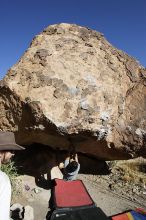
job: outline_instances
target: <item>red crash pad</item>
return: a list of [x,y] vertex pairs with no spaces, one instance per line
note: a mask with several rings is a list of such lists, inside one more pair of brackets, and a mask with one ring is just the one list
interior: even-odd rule
[[88,193],[86,188],[81,180],[67,181],[59,179],[55,179],[54,195],[55,205],[58,208],[74,207],[89,206],[94,205],[94,203],[92,199]]

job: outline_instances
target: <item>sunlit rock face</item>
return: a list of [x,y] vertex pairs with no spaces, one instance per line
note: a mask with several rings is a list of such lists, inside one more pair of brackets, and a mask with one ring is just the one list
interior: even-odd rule
[[15,132],[17,142],[20,144],[29,145],[35,143],[39,143],[50,146],[54,148],[66,149],[70,148],[70,141],[75,145],[77,151],[103,159],[123,159],[140,156],[138,155],[146,156],[146,70],[136,60],[125,53],[115,48],[104,38],[103,34],[87,28],[75,25],[65,23],[49,26],[41,33],[34,38],[30,46],[18,62],[10,69],[5,77],[1,82],[0,89],[0,130],[10,130]]

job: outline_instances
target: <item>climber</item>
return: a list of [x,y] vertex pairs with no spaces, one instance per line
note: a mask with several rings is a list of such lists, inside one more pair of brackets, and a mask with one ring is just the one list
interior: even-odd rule
[[[69,141],[68,152],[69,152],[67,157],[64,162],[59,163],[59,165],[58,166],[54,166],[51,170],[51,178],[52,180],[56,178],[60,179],[69,180],[75,180],[80,169],[80,166],[74,144],[71,138],[69,136],[68,141]],[[59,157],[60,153],[59,152],[59,148],[58,147],[57,152],[57,161],[59,161]],[[58,156],[58,152],[59,154]]]
[[63,169],[63,179],[68,181],[75,180],[80,169],[80,165],[79,163],[77,154],[73,154],[71,155],[65,159],[64,163],[60,163],[59,166],[60,169]]

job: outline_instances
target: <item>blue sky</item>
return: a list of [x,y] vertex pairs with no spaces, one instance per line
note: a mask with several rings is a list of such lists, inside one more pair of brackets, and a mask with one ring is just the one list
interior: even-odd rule
[[114,0],[0,0],[0,79],[4,76],[9,68],[18,61],[28,47],[33,37],[49,25],[59,23],[73,23],[91,28],[103,33],[108,41],[118,48],[124,51],[135,58],[146,68],[146,0],[120,0],[122,1]]

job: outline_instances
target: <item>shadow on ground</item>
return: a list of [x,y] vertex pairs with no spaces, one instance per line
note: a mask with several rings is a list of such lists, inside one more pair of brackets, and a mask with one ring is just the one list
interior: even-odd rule
[[[16,153],[14,160],[19,174],[34,176],[35,178],[36,185],[42,188],[46,189],[50,189],[51,187],[51,177],[50,172],[52,168],[58,165],[59,165],[59,163],[64,161],[68,154],[68,152],[57,149],[55,150],[47,146],[42,145],[38,144],[34,144],[26,148],[26,150],[19,152]],[[110,170],[106,162],[104,161],[89,157],[83,154],[79,153],[78,155],[79,159],[79,162],[81,165],[80,173],[85,174],[101,175],[105,175],[110,173]]]

